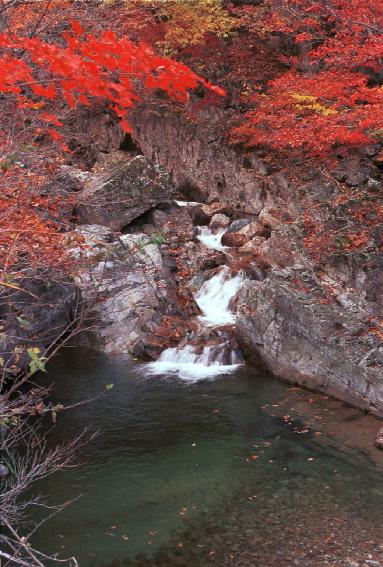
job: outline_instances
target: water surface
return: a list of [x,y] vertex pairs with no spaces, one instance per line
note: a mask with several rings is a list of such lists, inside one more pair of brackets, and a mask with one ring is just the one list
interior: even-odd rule
[[[46,524],[34,542],[46,551],[76,556],[82,566],[130,564],[139,555],[134,565],[190,565],[243,565],[247,566],[282,565],[322,565],[322,556],[334,553],[332,538],[339,523],[359,533],[351,535],[355,546],[361,537],[371,541],[380,522],[383,503],[382,470],[359,452],[348,449],[307,425],[308,419],[294,404],[298,390],[249,368],[240,368],[231,374],[198,381],[183,380],[174,375],[148,375],[145,365],[132,362],[128,356],[105,355],[82,349],[67,349],[53,362],[46,380],[55,384],[53,399],[69,405],[96,396],[110,382],[115,387],[101,398],[62,414],[50,438],[52,443],[73,438],[85,428],[98,432],[97,437],[79,452],[79,466],[45,480],[39,488],[53,504],[61,503],[82,494],[79,499]],[[331,548],[325,554],[322,544]]]

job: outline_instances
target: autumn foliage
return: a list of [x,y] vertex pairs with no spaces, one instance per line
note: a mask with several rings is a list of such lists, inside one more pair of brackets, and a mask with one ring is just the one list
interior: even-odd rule
[[280,60],[285,66],[285,71],[265,84],[255,89],[251,97],[253,109],[248,112],[245,122],[234,131],[232,140],[244,142],[249,146],[257,145],[308,151],[313,155],[324,155],[334,148],[357,147],[367,143],[381,141],[383,134],[383,98],[381,66],[381,58],[383,50],[383,2],[371,0],[357,0],[353,3],[342,0],[284,0],[277,2],[265,0],[260,7],[248,7],[235,11],[250,31],[261,41],[271,41],[278,46]]
[[[259,151],[267,160],[274,151],[280,156],[295,155],[305,159],[327,160],[383,139],[383,99],[381,61],[383,49],[383,3],[370,0],[357,0],[351,3],[344,0],[265,0],[253,4],[216,0],[143,0],[91,2],[76,2],[72,0],[53,0],[36,11],[34,2],[16,2],[7,15],[8,26],[0,36],[0,87],[7,114],[14,117],[11,136],[9,123],[4,122],[0,145],[0,159],[3,172],[2,185],[9,187],[3,205],[17,221],[14,202],[28,203],[18,197],[33,188],[33,199],[39,206],[29,207],[43,224],[29,224],[42,230],[46,219],[55,217],[41,212],[54,205],[41,198],[30,169],[9,163],[9,157],[19,152],[20,145],[32,144],[36,154],[50,143],[56,145],[56,156],[68,149],[65,133],[66,117],[78,107],[91,107],[97,103],[109,105],[125,129],[129,131],[129,110],[151,91],[164,91],[170,99],[186,103],[193,88],[200,86],[204,92],[193,105],[196,110],[203,104],[229,104],[233,111],[225,128],[231,142]],[[312,250],[318,246],[321,229],[308,214],[306,246]],[[367,243],[370,232],[349,233],[339,246],[344,250]],[[65,248],[65,229],[50,219],[49,230],[54,242],[62,241]],[[362,202],[356,214],[351,204],[347,215],[352,221],[369,224]],[[327,248],[336,250],[337,245],[325,227],[320,243],[331,240]],[[228,98],[224,98],[225,91],[207,82],[208,76],[227,87]],[[21,258],[28,258],[28,252],[20,249]],[[11,258],[15,258],[17,248],[14,244]],[[10,245],[3,239],[3,252]],[[176,61],[165,56],[170,53]],[[5,228],[2,234],[12,233]],[[351,193],[343,199],[352,199]]]
[[4,132],[0,145],[3,189],[1,200],[3,220],[0,235],[0,250],[3,260],[3,275],[12,265],[20,274],[20,264],[32,267],[53,265],[67,256],[68,240],[61,224],[55,221],[54,208],[59,206],[50,199],[39,195],[46,171],[40,164],[39,173],[28,170],[16,159],[12,159],[11,147],[20,147],[21,141],[36,151],[42,138],[47,135],[65,151],[69,151],[60,129],[64,124],[54,111],[65,103],[73,111],[78,105],[93,106],[97,100],[108,105],[119,119],[123,128],[129,132],[128,113],[147,91],[162,90],[171,98],[183,103],[188,100],[190,90],[199,85],[219,94],[223,94],[223,90],[210,84],[183,64],[157,54],[145,43],[134,43],[127,37],[118,37],[113,31],[104,31],[98,36],[87,34],[77,21],[72,21],[69,30],[64,33],[61,41],[56,43],[44,41],[40,38],[13,34],[0,34],[0,91],[14,113],[16,140],[10,139],[9,132]]

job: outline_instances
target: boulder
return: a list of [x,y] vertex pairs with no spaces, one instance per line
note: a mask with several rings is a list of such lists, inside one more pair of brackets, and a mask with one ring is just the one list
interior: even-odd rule
[[266,227],[256,220],[254,220],[242,227],[238,232],[245,235],[249,240],[255,237],[264,237],[269,236],[270,232]]
[[226,263],[226,256],[224,252],[216,251],[211,250],[208,254],[202,256],[200,260],[199,267],[200,270],[208,270],[216,268]]
[[239,248],[239,252],[252,252],[259,248],[261,246],[266,242],[266,238],[260,236],[256,236]]
[[170,181],[169,175],[159,166],[154,164],[142,156],[137,156],[129,161],[123,161],[116,164],[104,173],[94,178],[90,184],[79,195],[76,206],[79,222],[83,224],[95,224],[107,226],[113,230],[119,231],[133,220],[160,203],[171,201],[174,196],[174,188]]
[[238,232],[249,224],[252,220],[244,218],[243,219],[239,219],[232,222],[227,232],[229,233],[233,233]]
[[86,241],[89,247],[87,251],[88,261],[88,269],[76,279],[83,295],[92,309],[87,326],[91,328],[79,336],[80,344],[102,351],[117,353],[129,353],[135,356],[147,358],[155,357],[166,345],[172,330],[167,327],[167,334],[157,335],[164,326],[164,317],[187,318],[183,307],[179,301],[175,282],[169,262],[163,261],[160,246],[145,234],[136,234],[114,235],[114,240],[110,243],[110,233],[106,233],[104,245],[98,238],[95,242],[94,234],[100,234],[99,227],[87,227]]
[[215,215],[218,214],[226,214],[229,212],[229,208],[226,203],[215,202],[213,203],[204,205],[201,207],[201,211],[204,216],[210,219]]
[[213,231],[224,228],[228,227],[230,223],[231,222],[229,217],[221,213],[216,213],[211,219],[209,226],[209,228]]
[[221,240],[221,244],[224,246],[233,247],[238,247],[236,248],[243,246],[247,240],[247,236],[238,232],[227,232],[222,236]]
[[258,218],[259,220],[263,225],[268,227],[273,230],[275,229],[282,224],[283,224],[283,221],[276,217],[272,210],[265,208],[259,213],[259,217]]
[[61,165],[53,177],[44,185],[43,193],[55,196],[67,197],[72,193],[77,193],[84,189],[85,184],[91,182],[93,178],[93,174],[68,165]]
[[[316,284],[314,276],[301,271],[285,269],[278,272],[270,273],[264,281],[249,281],[240,289],[237,313],[237,338],[240,345],[254,363],[267,368],[272,373],[286,380],[326,393],[377,415],[383,415],[383,385],[382,372],[383,364],[376,355],[379,350],[380,340],[375,333],[368,333],[369,325],[366,315],[358,314],[357,310],[345,309],[332,300],[322,299],[321,290]],[[363,341],[356,342],[355,337],[363,336]]]

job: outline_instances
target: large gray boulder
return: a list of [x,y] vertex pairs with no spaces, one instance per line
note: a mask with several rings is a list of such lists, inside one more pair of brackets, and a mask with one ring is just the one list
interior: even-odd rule
[[240,290],[237,317],[237,338],[240,345],[253,361],[265,367],[279,377],[329,394],[378,415],[383,415],[383,349],[378,334],[371,329],[371,323],[359,308],[351,303],[344,308],[338,301],[325,299],[310,276],[301,288],[296,286],[294,275],[288,270],[283,270],[279,274],[275,272],[262,282],[250,281]]
[[140,155],[129,161],[122,161],[114,165],[104,173],[95,177],[79,195],[76,207],[79,222],[86,225],[95,224],[107,226],[113,230],[118,231],[135,219],[158,204],[170,201],[174,198],[174,188],[167,173],[159,166]]
[[135,234],[117,235],[100,226],[84,226],[79,230],[85,238],[87,247],[83,253],[87,268],[76,278],[84,298],[91,307],[86,324],[88,330],[80,335],[79,339],[82,344],[101,351],[116,353],[129,353],[134,356],[152,358],[158,354],[171,333],[171,328],[163,330],[164,318],[181,316],[184,323],[185,314],[178,301],[175,283],[163,261],[159,246],[156,241],[145,234]]

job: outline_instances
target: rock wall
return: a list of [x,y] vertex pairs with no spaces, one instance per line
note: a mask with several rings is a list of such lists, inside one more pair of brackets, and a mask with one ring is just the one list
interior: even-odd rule
[[266,230],[262,237],[257,237],[246,244],[250,261],[261,269],[253,269],[256,278],[264,281],[250,281],[240,292],[237,327],[238,339],[248,357],[280,377],[325,392],[378,415],[383,415],[383,305],[382,300],[383,266],[378,225],[375,238],[361,251],[336,254],[322,262],[313,259],[305,247],[304,214],[308,209],[319,222],[327,222],[336,228],[341,216],[338,210],[329,206],[342,192],[342,183],[351,188],[360,187],[371,192],[372,205],[381,203],[376,194],[381,191],[381,170],[372,162],[378,148],[365,148],[365,154],[357,158],[341,160],[333,175],[325,177],[315,168],[305,171],[292,181],[274,166],[264,163],[256,153],[244,155],[228,145],[223,132],[230,120],[230,110],[206,109],[199,114],[198,119],[191,120],[158,104],[136,110],[133,121],[135,129],[133,137],[145,155],[157,161],[170,172],[177,187],[189,197],[210,202],[224,202],[240,215],[255,218]]
[[134,139],[144,154],[151,159],[160,163],[171,175],[175,184],[188,198],[210,202],[223,199],[235,209],[256,214],[263,208],[262,177],[267,171],[263,163],[255,159],[250,162],[238,159],[235,152],[224,143],[224,131],[222,125],[226,124],[227,116],[218,109],[211,109],[200,114],[198,126],[179,113],[170,111],[167,104],[153,106],[149,105],[133,113]]

